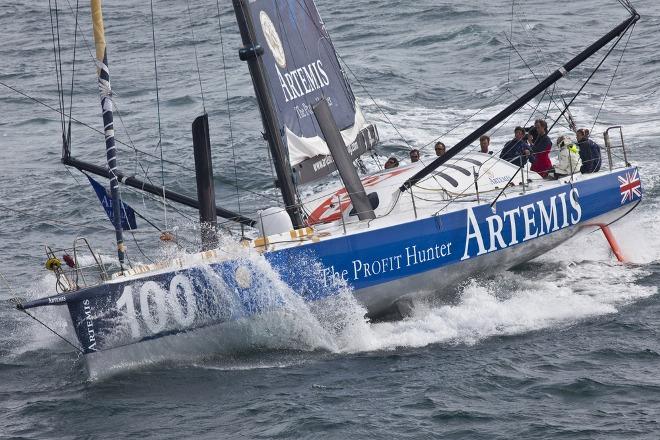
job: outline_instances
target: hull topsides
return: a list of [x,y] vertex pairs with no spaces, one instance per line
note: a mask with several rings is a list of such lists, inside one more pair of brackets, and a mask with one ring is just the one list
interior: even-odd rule
[[618,177],[637,170],[630,168],[584,180],[501,200],[493,208],[485,204],[405,223],[268,252],[262,257],[229,258],[223,261],[144,276],[127,281],[115,281],[68,295],[68,304],[75,330],[85,353],[94,353],[199,328],[205,328],[280,309],[296,298],[311,301],[331,297],[350,288],[372,316],[382,314],[403,299],[426,295],[449,296],[455,291],[455,287],[469,277],[501,271],[530,260],[557,246],[582,230],[593,231],[600,224],[611,224],[634,208],[642,197],[623,198]]

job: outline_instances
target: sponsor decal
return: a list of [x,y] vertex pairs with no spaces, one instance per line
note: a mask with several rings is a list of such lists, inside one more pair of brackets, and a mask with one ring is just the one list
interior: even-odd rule
[[[305,96],[322,88],[330,85],[329,78],[323,67],[322,60],[319,59],[309,64],[287,72],[282,73],[280,69],[276,69],[278,77],[284,96],[286,102]],[[303,107],[297,107],[298,113],[307,115],[311,114],[311,108]]]
[[316,172],[333,164],[334,162],[333,157],[330,155],[326,156],[324,156],[319,160],[313,163],[313,170]]
[[579,200],[579,192],[576,187],[541,200],[537,200],[495,213],[486,206],[465,209],[465,228],[461,227],[457,230],[449,230],[430,240],[421,237],[402,243],[398,251],[386,254],[365,255],[361,254],[345,264],[334,262],[321,269],[320,274],[325,286],[337,286],[346,283],[351,284],[385,278],[394,278],[412,273],[434,269],[447,264],[464,260],[500,250],[522,243],[579,223],[582,219],[583,209]]
[[625,204],[626,202],[630,202],[634,200],[642,197],[641,192],[641,182],[638,174],[638,170],[636,168],[635,170],[627,172],[622,176],[617,176],[620,184],[621,204]]
[[[579,202],[579,193],[576,187],[569,191],[554,195],[547,201],[541,200],[504,211],[500,214],[493,214],[480,223],[476,217],[473,208],[467,208],[467,219],[464,254],[461,260],[506,248],[578,223],[582,216],[582,209]],[[476,244],[476,255],[472,252],[474,248]]]
[[92,307],[91,303],[89,299],[85,299],[83,302],[83,307],[85,332],[87,336],[87,342],[88,342],[86,347],[87,351],[97,351],[96,344],[96,336],[94,326],[94,317],[92,313]]
[[[317,172],[334,164],[334,158],[330,155],[322,156],[319,160],[315,161],[312,165],[314,172]],[[360,146],[356,143],[358,142],[354,142],[346,147],[349,155],[353,156],[358,150]]]
[[494,171],[490,170],[488,170],[485,174],[491,184],[495,186],[501,184],[507,184],[511,178],[511,176],[510,175],[502,176],[497,176]]
[[495,185],[502,184],[507,184],[511,178],[511,176],[501,176],[491,177],[489,176],[488,178],[491,184]]
[[334,265],[322,269],[322,275],[325,286],[332,285],[340,285],[345,282],[362,280],[377,276],[399,271],[406,268],[421,265],[428,265],[433,262],[448,257],[452,254],[452,242],[442,242],[427,246],[420,246],[416,245],[405,246],[400,253],[372,259],[361,258],[352,260],[350,265],[350,269],[344,269],[336,270]]
[[66,302],[66,298],[64,295],[60,295],[60,296],[49,298],[48,299],[48,303],[51,304],[56,304]]
[[[189,278],[178,273],[169,282],[169,287],[151,280],[141,284],[126,285],[123,290],[122,295],[117,299],[115,307],[123,316],[126,324],[131,331],[132,337],[138,339],[143,333],[150,334],[157,334],[168,329],[167,323],[170,322],[170,328],[186,328],[192,326],[197,316],[197,310],[194,287]],[[245,275],[242,270],[238,273],[243,281],[247,282],[249,274]]]
[[286,59],[282,43],[278,33],[273,23],[268,15],[265,11],[261,11],[259,16],[262,29],[268,46],[278,66],[284,70],[286,67]]

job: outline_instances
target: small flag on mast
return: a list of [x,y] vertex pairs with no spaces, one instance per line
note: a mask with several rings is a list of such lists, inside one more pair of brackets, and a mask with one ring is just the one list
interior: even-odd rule
[[[106,213],[110,220],[114,225],[113,218],[113,210],[112,199],[104,186],[86,174],[85,174],[96,193]],[[121,225],[123,230],[133,230],[137,229],[135,211],[128,205],[122,201],[121,204],[122,209],[121,216]]]

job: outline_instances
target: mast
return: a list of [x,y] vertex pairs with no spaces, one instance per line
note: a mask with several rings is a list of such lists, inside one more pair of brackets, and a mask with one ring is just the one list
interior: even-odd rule
[[376,218],[373,208],[365,191],[364,187],[352,162],[353,161],[346,148],[345,144],[333,118],[327,99],[322,99],[313,106],[313,111],[326,140],[327,144],[353,206],[357,213],[359,220],[372,220]]
[[217,230],[217,222],[215,206],[215,190],[213,182],[213,175],[211,149],[208,119],[208,114],[205,113],[195,119],[192,125],[194,156],[198,199],[200,204],[199,212],[202,248],[205,251],[218,247]]
[[91,9],[97,62],[98,84],[100,93],[105,137],[107,164],[111,175],[110,182],[113,212],[113,223],[115,228],[118,258],[121,269],[123,272],[126,248],[124,244],[121,220],[121,203],[118,179],[115,173],[117,166],[113,119],[113,110],[112,93],[108,65],[101,0],[91,0]]
[[239,51],[240,59],[247,62],[255,90],[265,131],[264,135],[268,143],[278,179],[277,184],[281,191],[286,210],[290,217],[294,228],[304,227],[300,209],[298,205],[287,151],[283,141],[283,133],[276,114],[266,78],[265,69],[261,56],[264,50],[256,41],[253,23],[246,5],[246,0],[232,0],[233,6],[244,47]]
[[[108,178],[111,182],[111,196],[113,200],[113,221],[115,225],[120,224],[116,216],[121,214],[120,210],[120,200],[118,186],[118,180],[126,185],[199,210],[200,204],[197,199],[172,191],[165,192],[162,188],[127,174],[116,168],[116,154],[113,124],[113,109],[108,69],[101,0],[91,0],[92,15],[98,67],[98,78],[101,97],[106,144],[107,167],[85,162],[72,157],[69,140],[70,136],[65,137],[61,161],[65,165],[103,177]],[[242,215],[220,207],[214,207],[218,216],[251,227],[256,226],[256,221]],[[118,247],[121,262],[123,262],[123,256],[125,249],[122,230],[116,226]]]
[[488,131],[507,118],[540,93],[552,85],[611,41],[617,37],[624,34],[640,17],[634,9],[631,16],[584,50],[537,85],[481,126],[475,130],[440,157],[436,159],[424,168],[403,183],[399,190],[403,192],[410,188],[427,176],[440,166],[445,163]]

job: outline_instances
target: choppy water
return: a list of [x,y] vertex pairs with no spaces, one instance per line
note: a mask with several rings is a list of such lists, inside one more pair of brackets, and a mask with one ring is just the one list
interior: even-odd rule
[[[199,358],[180,356],[170,362],[136,369],[101,380],[87,380],[82,361],[66,345],[9,306],[10,291],[0,288],[0,438],[93,438],[138,437],[167,438],[567,438],[657,438],[660,427],[660,299],[660,228],[657,224],[660,155],[655,148],[660,132],[660,15],[653,0],[635,2],[642,16],[593,131],[599,133],[608,125],[623,124],[632,161],[640,166],[647,197],[642,205],[614,229],[633,265],[616,264],[602,237],[590,234],[518,269],[487,280],[467,280],[455,305],[417,303],[412,316],[399,322],[367,323],[350,295],[317,309],[293,305],[290,314],[269,317],[236,330],[233,345],[220,353]],[[353,79],[354,89],[370,119],[379,122],[384,154],[407,155],[397,131],[385,123],[390,118],[408,143],[420,148],[441,135],[449,145],[525,90],[535,79],[514,53],[510,53],[503,33],[510,31],[511,1],[456,2],[319,1],[318,6],[339,51],[368,93]],[[52,292],[53,281],[44,270],[43,244],[70,245],[75,235],[86,235],[111,259],[113,235],[89,187],[61,166],[58,114],[0,85],[0,234],[5,252],[1,270],[21,297],[34,298]],[[219,36],[215,2],[205,0],[191,5],[204,92],[201,100],[186,3],[171,0],[155,2],[163,158],[191,168],[190,123],[205,107],[210,114],[218,197],[230,208],[238,209]],[[149,4],[121,0],[104,5],[110,67],[125,129],[118,129],[118,139],[159,156]],[[513,41],[539,77],[623,20],[625,13],[615,0],[562,2],[516,1]],[[0,80],[56,108],[57,101],[48,6],[20,0],[0,4]],[[229,4],[221,6],[240,199],[245,212],[271,204],[276,192],[262,190],[272,179],[246,68],[235,59],[239,41]],[[88,47],[79,34],[72,115],[82,123],[101,128],[94,75]],[[573,111],[579,125],[592,126],[621,53],[616,50]],[[74,155],[102,163],[102,136],[77,123],[73,130]],[[70,83],[73,19],[67,3],[60,2],[66,89]],[[194,178],[186,168],[166,163],[163,177],[172,188],[194,195]],[[137,261],[164,254],[154,232],[137,234],[144,257],[128,242]],[[130,202],[163,226],[165,216],[158,204],[127,193]],[[167,218],[183,237],[195,236],[187,219],[168,209]],[[493,134],[493,145],[502,144],[514,126],[526,121],[528,113],[513,119]],[[574,90],[590,71],[581,68],[560,85],[560,90]],[[66,333],[65,318],[57,311],[44,311],[38,315]],[[129,148],[122,148],[122,167],[140,173]],[[161,179],[158,161],[140,156],[156,183]],[[86,3],[79,22],[89,45],[91,36]],[[472,121],[447,134],[457,123],[484,108]],[[212,346],[220,337],[196,342]]]

